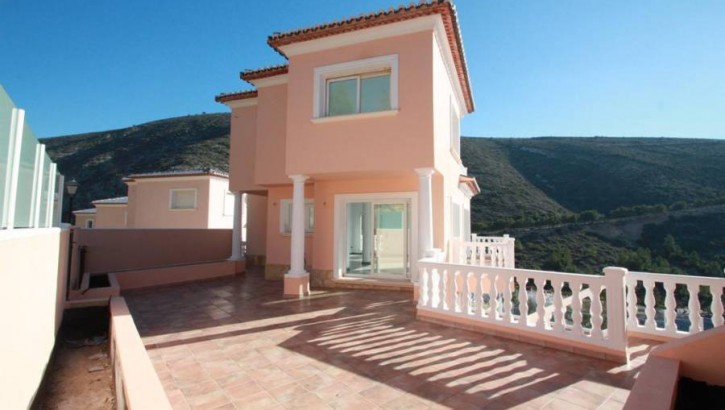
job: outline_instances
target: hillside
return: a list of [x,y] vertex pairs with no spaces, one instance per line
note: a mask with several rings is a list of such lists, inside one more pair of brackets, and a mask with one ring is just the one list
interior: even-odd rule
[[60,171],[68,179],[75,178],[80,185],[74,208],[89,207],[92,200],[126,195],[126,185],[120,181],[122,177],[135,173],[209,167],[214,167],[226,171],[228,167],[229,137],[229,114],[205,114],[167,119],[116,130],[42,139],[48,153],[58,165]]
[[[599,272],[603,266],[617,264],[639,269],[698,274],[721,274],[725,263],[725,243],[721,235],[725,226],[725,148],[725,141],[653,138],[576,138],[545,137],[529,139],[462,138],[461,155],[470,175],[476,176],[483,193],[473,199],[472,222],[474,232],[497,234],[508,232],[517,238],[517,264],[521,267]],[[76,178],[80,185],[75,208],[90,206],[90,200],[125,195],[127,189],[120,179],[130,173],[206,167],[228,168],[229,114],[205,114],[168,119],[117,130],[45,139],[48,152],[68,178]]]

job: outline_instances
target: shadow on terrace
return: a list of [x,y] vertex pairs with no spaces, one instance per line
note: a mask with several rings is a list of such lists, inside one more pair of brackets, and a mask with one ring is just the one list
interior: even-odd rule
[[635,347],[630,369],[618,364],[504,339],[417,321],[411,294],[390,291],[332,290],[316,291],[308,300],[281,299],[281,282],[267,282],[258,270],[251,269],[243,276],[129,292],[125,295],[145,345],[174,408],[431,408],[621,408],[649,349],[645,343]]

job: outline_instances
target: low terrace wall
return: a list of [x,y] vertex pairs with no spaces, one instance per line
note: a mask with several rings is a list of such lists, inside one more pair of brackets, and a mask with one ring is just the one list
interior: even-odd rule
[[147,353],[124,298],[120,297],[113,297],[110,302],[111,327],[111,352],[114,374],[117,408],[163,410],[172,408],[162,385]]
[[225,260],[231,255],[232,231],[228,229],[75,229],[73,245],[74,246],[71,285],[74,290],[78,286],[82,272],[94,273],[139,270],[204,262]]

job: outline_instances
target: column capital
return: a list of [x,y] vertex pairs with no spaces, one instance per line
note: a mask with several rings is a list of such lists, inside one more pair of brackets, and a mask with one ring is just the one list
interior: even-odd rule
[[419,176],[424,177],[428,176],[428,177],[433,175],[435,171],[435,169],[431,167],[426,167],[424,168],[415,168],[415,171]]
[[293,175],[289,175],[289,178],[293,180],[293,182],[303,182],[309,178],[307,175],[299,174],[295,174]]

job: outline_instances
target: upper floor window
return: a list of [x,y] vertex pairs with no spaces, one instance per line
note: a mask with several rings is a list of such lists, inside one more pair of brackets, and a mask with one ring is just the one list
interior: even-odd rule
[[194,188],[175,188],[170,190],[170,209],[175,210],[181,210],[196,209],[197,203],[197,190]]
[[327,116],[346,115],[390,110],[390,72],[385,72],[374,73],[331,79],[327,81]]
[[94,224],[94,220],[93,219],[89,219],[85,221],[85,228],[92,229]]
[[348,116],[356,116],[365,117],[360,114],[381,113],[395,113],[398,108],[398,55],[389,55],[318,67],[314,69],[314,102],[313,115],[314,119],[318,119]]

